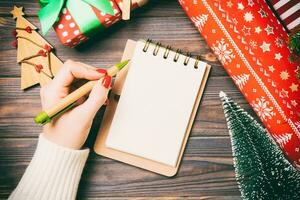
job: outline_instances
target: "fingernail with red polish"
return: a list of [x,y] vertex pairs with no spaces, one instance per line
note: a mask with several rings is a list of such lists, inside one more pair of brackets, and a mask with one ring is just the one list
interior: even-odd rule
[[105,69],[97,69],[96,71],[102,74],[106,74],[107,72],[107,70]]
[[102,85],[106,88],[108,89],[110,87],[112,78],[111,76],[107,76],[107,75],[103,78],[102,83]]

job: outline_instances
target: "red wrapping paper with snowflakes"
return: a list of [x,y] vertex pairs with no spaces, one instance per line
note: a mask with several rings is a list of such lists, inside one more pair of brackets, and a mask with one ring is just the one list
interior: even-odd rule
[[[53,25],[55,32],[56,32],[58,37],[63,45],[71,47],[74,47],[86,40],[90,37],[80,29],[82,28],[77,24],[75,19],[72,16],[67,8],[63,8],[58,21]],[[108,27],[121,20],[122,19],[121,12],[122,4],[122,0],[110,0],[111,5],[113,9],[114,15],[111,15],[103,12],[92,6],[91,7],[92,11],[97,17],[102,26],[100,27],[98,28],[100,29],[95,32],[99,32],[104,29]],[[135,9],[135,8],[139,7],[138,1],[134,1],[134,2],[131,7],[131,9]]]
[[300,111],[300,91],[299,82],[295,75],[296,65],[289,62],[288,58],[290,54],[286,43],[288,36],[283,27],[276,18],[264,0],[179,0],[181,5],[200,32],[223,65],[226,70],[252,107],[270,133],[280,146],[291,161],[300,169],[300,135],[299,131],[300,123],[299,119]]

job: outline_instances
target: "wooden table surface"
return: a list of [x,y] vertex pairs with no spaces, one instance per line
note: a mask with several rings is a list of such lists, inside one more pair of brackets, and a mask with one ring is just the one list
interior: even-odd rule
[[[227,74],[188,18],[176,0],[152,0],[148,5],[133,15],[132,20],[126,23],[122,22],[113,27],[93,41],[77,49],[71,49],[60,44],[53,30],[45,38],[56,48],[58,57],[64,61],[69,58],[95,66],[108,66],[118,61],[121,57],[123,49],[128,38],[132,39],[149,38],[177,48],[192,52],[193,55],[201,55],[202,59],[211,64],[212,68],[205,92],[195,120],[179,172],[174,178],[168,178],[109,159],[91,153],[81,180],[78,193],[78,199],[100,198],[105,199],[186,199],[190,197],[194,199],[240,199],[240,194],[235,180],[230,141],[227,128],[218,94],[220,90],[224,91],[243,107],[252,114],[250,107]],[[39,27],[37,15],[39,8],[37,1],[31,0],[0,0],[0,7],[0,199],[7,198],[20,179],[30,161],[36,147],[37,139],[42,127],[34,124],[33,117],[40,109],[39,85],[24,91],[20,90],[20,67],[16,62],[16,50],[10,45],[14,39],[11,33],[15,27],[15,23],[9,13],[14,4],[26,7],[27,19]],[[101,111],[94,123],[89,144],[91,144],[101,121]]]

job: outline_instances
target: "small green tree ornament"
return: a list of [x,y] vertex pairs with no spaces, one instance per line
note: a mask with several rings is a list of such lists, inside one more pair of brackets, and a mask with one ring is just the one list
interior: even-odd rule
[[299,80],[300,78],[300,45],[300,28],[294,31],[294,32],[289,35],[289,38],[288,45],[291,52],[291,54],[289,58],[291,62],[294,62],[298,64],[299,65],[296,70],[296,74]]
[[268,133],[260,124],[234,102],[231,98],[227,97],[224,92],[220,92],[220,98],[221,98],[231,140],[236,176],[243,200],[300,200],[300,173],[287,161],[282,152]]
[[289,47],[292,53],[296,54],[294,55],[299,55],[300,57],[300,29],[299,32],[297,32],[290,34],[289,39]]

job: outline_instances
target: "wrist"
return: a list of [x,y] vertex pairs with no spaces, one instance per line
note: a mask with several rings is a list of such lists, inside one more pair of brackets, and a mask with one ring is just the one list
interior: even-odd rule
[[75,130],[69,129],[70,130],[65,129],[61,129],[49,130],[44,129],[44,131],[41,135],[41,137],[42,137],[50,142],[51,142],[59,146],[72,150],[80,150],[84,144],[85,141],[88,135],[88,131],[83,131],[77,130],[81,128],[79,128]]
[[70,135],[56,134],[49,134],[41,133],[39,137],[39,143],[37,143],[42,145],[40,146],[47,146],[51,148],[54,148],[62,152],[64,151],[68,151],[68,153],[72,153],[89,152],[89,149],[87,148],[82,149],[83,144],[79,143],[76,138],[75,142],[73,138],[70,138]]
[[[75,150],[64,147],[47,140],[42,133],[39,138],[38,144],[32,160],[30,163],[17,187],[9,199],[75,199],[77,189],[83,169],[89,154],[89,149],[79,150]],[[62,184],[65,186],[63,192],[61,189]]]

